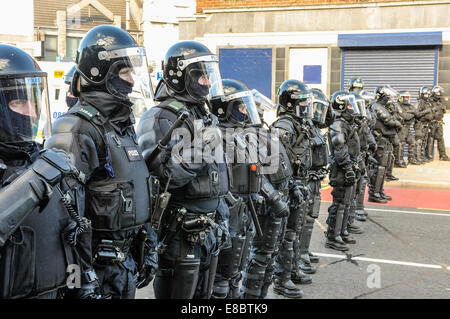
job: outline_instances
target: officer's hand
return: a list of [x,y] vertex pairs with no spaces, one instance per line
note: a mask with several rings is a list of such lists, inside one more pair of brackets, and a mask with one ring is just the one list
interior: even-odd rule
[[371,143],[373,144],[369,144],[369,151],[373,154],[376,152],[378,147],[376,143]]
[[136,282],[136,288],[139,289],[146,287],[153,279],[155,275],[156,271],[156,269],[150,265],[144,264],[143,268],[139,273]]
[[348,186],[350,186],[354,184],[356,179],[356,175],[352,168],[350,167],[345,167],[344,169],[345,173],[344,174],[345,180],[345,184]]

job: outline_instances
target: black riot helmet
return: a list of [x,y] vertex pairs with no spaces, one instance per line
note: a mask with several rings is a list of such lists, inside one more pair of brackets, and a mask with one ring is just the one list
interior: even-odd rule
[[321,90],[317,88],[312,88],[311,91],[313,95],[313,99],[312,106],[313,104],[312,121],[315,123],[322,125],[325,123],[326,118],[327,114],[330,104],[327,97],[326,96]]
[[421,87],[419,90],[419,99],[426,100],[428,100],[431,94],[431,89],[428,87]]
[[218,117],[219,121],[244,124],[249,125],[261,125],[260,117],[251,91],[242,83],[236,80],[228,79],[223,79],[222,84],[224,95],[215,97],[210,100],[211,108],[211,112]]
[[303,118],[312,118],[312,94],[309,88],[303,83],[297,80],[291,79],[283,82],[278,90],[278,94],[279,112],[287,112],[298,117]]
[[360,93],[364,88],[364,84],[363,80],[359,77],[357,77],[349,80],[348,85],[348,91],[351,92]]
[[108,93],[120,100],[128,100],[130,93],[140,94],[145,99],[151,99],[150,82],[145,49],[139,46],[129,33],[115,26],[109,25],[100,25],[90,30],[85,36],[80,43],[76,58],[77,70],[74,74],[72,84],[72,90],[77,97],[78,78],[80,78],[81,88],[81,92],[88,91],[103,91]]
[[48,91],[47,86],[47,74],[41,70],[36,61],[27,53],[21,49],[10,45],[0,44],[0,142],[4,143],[24,146],[30,143],[36,142],[40,144],[51,134]]
[[357,115],[360,114],[359,108],[354,95],[345,90],[341,90],[343,91],[338,91],[334,93],[331,97],[331,105],[333,109],[337,112],[337,114],[349,113],[353,115]]
[[76,66],[74,65],[65,75],[64,73],[63,80],[64,78],[64,83],[70,86],[71,86],[72,80],[74,76],[74,74],[76,70]]
[[444,93],[444,91],[442,87],[438,86],[434,86],[431,90],[431,97],[436,101],[440,100],[442,93]]
[[163,80],[170,89],[178,93],[186,93],[195,100],[201,102],[207,98],[212,99],[223,95],[222,84],[217,56],[210,51],[207,47],[200,43],[193,41],[181,41],[171,46],[165,55],[163,69]]
[[399,99],[398,100],[400,104],[405,105],[410,105],[410,98],[411,96],[409,92],[407,91],[401,91],[399,95]]
[[383,86],[379,86],[375,89],[374,93],[376,94],[376,100],[380,103],[384,105],[390,101],[394,101],[398,95],[398,92],[390,86],[389,85],[385,85]]

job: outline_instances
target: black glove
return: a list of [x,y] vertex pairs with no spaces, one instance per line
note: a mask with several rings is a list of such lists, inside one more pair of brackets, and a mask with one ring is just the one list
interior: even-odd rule
[[153,279],[155,275],[156,271],[156,269],[150,265],[144,264],[143,268],[139,273],[136,280],[136,288],[139,289],[146,287]]
[[354,185],[356,179],[356,175],[352,168],[349,166],[345,167],[344,166],[344,171],[345,171],[344,175],[345,179],[345,185],[348,186]]
[[373,154],[376,152],[378,147],[376,143],[371,143],[373,144],[369,144],[369,151]]

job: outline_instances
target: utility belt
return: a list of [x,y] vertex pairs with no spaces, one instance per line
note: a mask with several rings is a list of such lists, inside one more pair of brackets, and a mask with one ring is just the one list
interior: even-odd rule
[[127,255],[130,250],[133,241],[133,237],[123,240],[117,240],[101,239],[97,246],[94,250],[94,263],[101,264],[108,264],[121,263],[125,260]]
[[183,207],[180,208],[167,208],[165,216],[165,220],[161,228],[161,238],[158,249],[158,254],[163,254],[172,238],[175,234],[182,230],[186,240],[188,242],[192,245],[204,245],[207,235],[211,230],[212,228],[216,228],[215,217],[216,211],[208,213],[197,213],[189,212]]

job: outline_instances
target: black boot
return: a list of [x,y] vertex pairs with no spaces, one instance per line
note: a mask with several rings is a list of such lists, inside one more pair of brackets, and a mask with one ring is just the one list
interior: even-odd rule
[[339,236],[335,238],[327,238],[325,245],[325,247],[341,251],[346,251],[349,249],[345,242],[344,242],[340,236]]
[[356,244],[356,241],[352,236],[348,235],[346,236],[341,236],[343,240],[346,244]]
[[385,194],[383,190],[381,193],[380,191],[380,196],[386,200],[388,201],[392,200],[392,197],[388,195]]
[[381,197],[380,193],[376,193],[372,194],[369,194],[368,200],[369,202],[382,203],[387,203],[387,200],[382,197]]
[[444,161],[450,161],[450,157],[449,157],[445,154],[441,155],[440,154],[439,160]]
[[288,298],[294,298],[298,299],[303,297],[303,293],[301,289],[297,288],[293,282],[289,279],[288,280],[284,280],[279,278],[275,278],[274,281],[273,291],[278,294],[282,295]]
[[393,175],[386,175],[386,180],[389,181],[396,181],[400,179],[398,178]]
[[320,258],[312,253],[313,252],[308,251],[309,256],[311,263],[319,263]]
[[[360,227],[353,224],[349,224],[348,223],[347,228],[348,233],[358,234],[362,234],[363,232],[361,228]],[[343,240],[345,241],[344,237]]]
[[300,261],[299,268],[302,271],[306,274],[312,274],[316,273],[317,270],[316,267],[311,265],[311,263],[304,262]]
[[291,281],[295,284],[311,284],[312,282],[312,276],[308,275],[307,275],[299,269],[298,268],[292,272],[291,273]]

